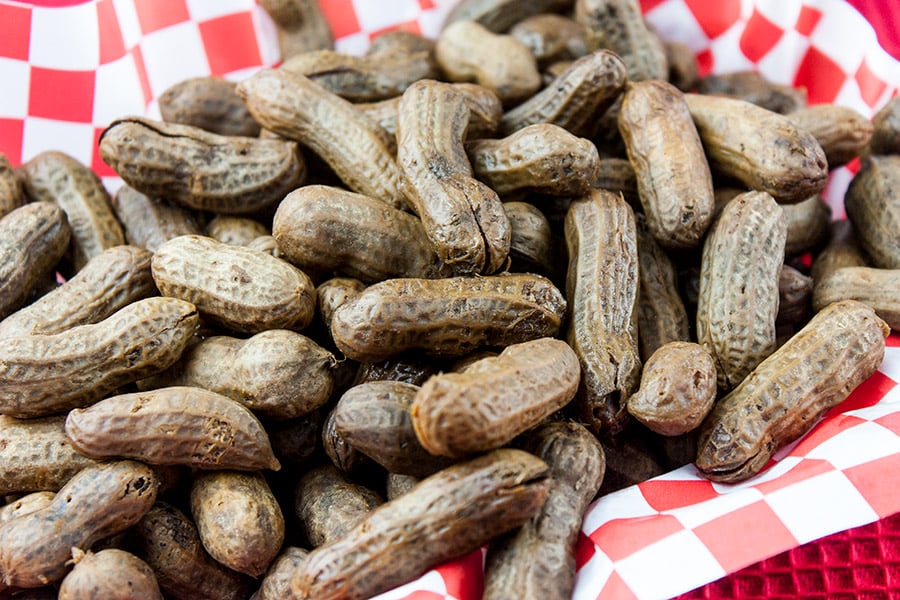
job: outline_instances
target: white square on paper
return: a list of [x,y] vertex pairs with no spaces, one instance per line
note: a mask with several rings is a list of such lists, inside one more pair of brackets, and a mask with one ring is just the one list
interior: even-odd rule
[[[744,54],[740,48],[740,39],[746,24],[740,21],[710,43],[710,49],[713,55],[713,73],[718,74],[749,70],[754,70],[755,65]],[[721,65],[727,66],[723,69]]]
[[705,501],[671,510],[667,512],[677,518],[686,529],[693,529],[717,518],[759,501],[763,496],[761,492],[754,488],[746,487]]
[[755,6],[760,13],[768,20],[784,30],[791,30],[795,25],[800,14],[801,8],[801,2],[784,2],[784,0],[756,0]]
[[93,153],[94,129],[91,124],[84,124],[33,117],[24,119],[22,154],[22,161],[26,162],[41,152],[49,150],[58,150],[70,155],[85,165],[90,165]]
[[32,13],[29,61],[36,66],[64,70],[94,70],[99,64],[99,30],[96,3],[90,2],[75,6],[62,8],[33,8]]
[[420,12],[419,3],[406,0],[381,0],[377,2],[362,0],[355,0],[354,4],[357,18],[361,31],[370,33],[381,29],[417,18]]
[[113,0],[113,4],[123,40],[124,45],[126,49],[130,49],[137,45],[142,35],[142,31],[133,0]]
[[899,383],[900,383],[900,347],[889,346],[885,348],[884,360],[878,370],[891,379]]
[[152,97],[157,97],[174,84],[193,77],[210,75],[210,69],[202,40],[197,24],[193,22],[184,22],[154,32],[145,36],[141,43],[141,49],[151,90]]
[[900,438],[891,431],[876,423],[867,422],[855,426],[836,435],[810,451],[807,457],[827,460],[837,468],[842,470],[848,468],[895,454],[900,453]]
[[436,39],[439,35],[450,9],[450,5],[445,4],[442,6],[437,6],[437,8],[423,11],[419,18],[419,22],[422,35],[427,38]]
[[93,123],[98,126],[106,126],[114,119],[127,115],[142,115],[145,110],[145,103],[142,88],[132,54],[126,54],[124,57],[99,67],[96,72],[93,114]]
[[801,61],[809,48],[808,38],[789,28],[782,36],[776,44],[759,62],[757,66],[761,74],[770,81],[784,85],[792,85]]
[[193,20],[199,21],[203,21],[227,15],[251,10],[256,3],[252,0],[217,0],[214,2],[207,0],[186,0],[186,4],[190,15]]
[[370,37],[365,33],[358,33],[346,36],[335,41],[335,51],[359,56],[365,54],[370,45]]
[[[859,42],[853,43],[835,43],[835,40],[864,40],[868,36],[874,37],[871,27],[856,11],[849,3],[839,2],[832,2],[822,13],[822,17],[818,22],[815,29],[810,36],[810,40],[815,47],[841,67],[845,73],[852,75],[858,68],[866,51],[865,44]],[[868,34],[862,31],[863,26],[869,28]]]
[[648,12],[646,16],[647,20],[661,36],[665,40],[680,42],[688,45],[695,53],[706,49],[709,45],[709,39],[697,21],[691,10],[682,2],[665,2]]
[[0,93],[0,118],[23,118],[27,116],[28,112],[30,81],[30,68],[27,62],[0,57],[0,78],[4,83],[4,87],[8,90],[12,90],[12,93],[8,92]]
[[281,60],[281,53],[278,40],[277,28],[270,16],[262,7],[257,5],[252,12],[253,24],[258,42],[262,65],[273,65]]
[[586,512],[582,527],[582,531],[587,535],[594,531],[609,520],[655,515],[660,513],[649,505],[644,497],[636,486],[631,486],[606,495],[592,503]]
[[375,596],[370,600],[400,600],[417,591],[429,591],[438,594],[447,595],[447,590],[446,585],[442,577],[437,571],[432,570],[427,572],[416,580],[412,581],[384,593]]

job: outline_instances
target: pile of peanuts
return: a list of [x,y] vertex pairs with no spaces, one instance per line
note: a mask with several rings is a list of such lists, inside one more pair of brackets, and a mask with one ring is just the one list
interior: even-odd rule
[[[99,142],[101,156],[126,183],[112,198],[90,169],[62,152],[43,152],[15,169],[0,155],[0,496],[0,590],[17,598],[364,599],[406,582],[438,564],[488,544],[484,598],[570,598],[574,584],[576,539],[587,504],[607,493],[691,462],[711,481],[743,481],[762,470],[777,450],[802,435],[880,366],[889,327],[900,327],[900,99],[895,98],[871,122],[848,107],[806,104],[804,93],[773,84],[750,72],[699,79],[690,49],[662,41],[643,21],[636,0],[463,0],[452,10],[437,41],[400,31],[381,35],[364,57],[336,53],[325,21],[313,0],[263,0],[278,28],[284,63],[235,83],[208,77],[181,81],[158,99],[163,121],[128,115],[108,125]],[[860,156],[864,161],[845,198],[848,220],[834,221],[820,196],[830,170]]]

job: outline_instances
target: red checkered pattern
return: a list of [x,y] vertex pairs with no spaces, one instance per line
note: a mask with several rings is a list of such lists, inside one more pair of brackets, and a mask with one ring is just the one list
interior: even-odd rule
[[[578,549],[578,573],[574,599],[673,597],[787,549],[900,512],[896,483],[900,478],[900,338],[893,336],[883,366],[802,440],[779,453],[764,472],[741,485],[708,483],[690,466],[599,499],[587,512]],[[280,60],[273,23],[253,0],[0,0],[0,78],[6,85],[0,96],[0,150],[16,165],[47,149],[60,149],[89,165],[112,186],[115,174],[99,159],[97,137],[111,119],[128,113],[159,117],[155,99],[170,85],[187,77],[213,74],[236,80]],[[900,6],[879,0],[641,0],[644,13],[664,38],[682,41],[695,50],[703,74],[755,69],[777,82],[806,88],[811,101],[847,104],[869,117],[899,90],[900,78],[900,35],[892,21]],[[375,34],[405,28],[434,38],[454,0],[319,0],[343,52],[364,53]],[[424,574],[421,578],[377,597],[381,600],[475,600],[482,595],[484,548]],[[834,171],[826,196],[838,216],[843,216],[842,195],[859,164]]]

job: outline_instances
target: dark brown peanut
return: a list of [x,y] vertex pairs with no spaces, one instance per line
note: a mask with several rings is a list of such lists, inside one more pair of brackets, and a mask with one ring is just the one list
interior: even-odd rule
[[668,68],[668,81],[681,91],[686,93],[695,90],[700,80],[696,55],[691,47],[686,44],[672,40],[664,40],[664,47]]
[[609,157],[600,159],[600,166],[597,178],[593,183],[593,187],[617,193],[621,193],[626,201],[634,208],[640,208],[640,202],[638,194],[637,177],[628,159]]
[[557,14],[543,13],[522,20],[517,23],[509,30],[509,34],[529,48],[540,66],[545,67],[560,61],[575,60],[588,53],[587,41],[584,28],[572,19]]
[[818,196],[814,196],[795,204],[782,205],[782,210],[787,226],[785,246],[785,255],[789,257],[818,249],[828,238],[831,219],[831,210],[828,204]]
[[320,316],[322,322],[330,333],[332,317],[337,308],[358,295],[366,288],[366,284],[357,279],[344,277],[336,277],[323,281],[316,289],[316,300],[317,312]]
[[539,275],[521,274],[508,274],[495,276],[459,277],[434,280],[410,279],[392,279],[372,285],[356,298],[343,305],[336,311],[332,320],[332,332],[338,348],[351,359],[373,362],[394,356],[408,350],[420,350],[431,356],[458,357],[482,346],[505,346],[558,333],[566,310],[566,302],[559,290],[547,279]]
[[66,434],[74,448],[84,455],[97,458],[124,457],[162,465],[184,465],[202,469],[278,470],[281,466],[272,451],[268,436],[257,418],[240,404],[220,394],[199,388],[176,386],[157,390],[111,396],[85,409],[75,409],[69,412],[65,424]]
[[589,48],[605,48],[620,56],[628,68],[628,76],[631,81],[649,80],[666,80],[668,72],[665,50],[661,41],[647,26],[643,18],[638,0],[576,0],[574,13],[576,21],[586,26]]
[[454,275],[493,273],[501,268],[507,259],[510,239],[509,223],[497,193],[473,177],[472,168],[465,153],[463,139],[470,112],[462,95],[449,85],[434,81],[424,80],[411,85],[401,97],[398,122],[398,159],[409,198],[439,258]]
[[276,211],[273,223],[273,233],[284,258],[304,271],[312,273],[339,273],[369,283],[397,277],[437,278],[444,270],[419,218],[378,200],[335,187],[311,185],[299,188],[287,195]]
[[603,114],[623,91],[627,78],[626,67],[620,58],[612,52],[605,50],[598,50],[578,59],[549,85],[515,108],[504,113],[501,123],[502,130],[506,136],[535,123],[550,123],[561,126],[575,135],[592,139],[598,117]]
[[266,429],[275,455],[284,466],[295,467],[303,465],[313,457],[319,449],[323,418],[322,411],[315,411],[304,416],[293,419],[268,423]]
[[375,468],[376,464],[372,459],[349,444],[336,427],[336,408],[332,408],[326,417],[321,430],[322,445],[326,455],[334,466],[343,473],[355,474]]
[[817,140],[825,153],[829,170],[843,165],[861,155],[867,147],[874,131],[872,123],[863,115],[856,110],[849,107],[833,104],[817,104],[794,111],[787,115],[788,119],[801,129],[809,131]]
[[489,550],[485,568],[485,600],[512,598],[540,598],[559,600],[570,600],[574,586],[576,567],[576,546],[585,510],[599,490],[605,473],[605,458],[602,446],[586,428],[574,422],[553,422],[542,426],[527,435],[526,448],[548,464],[551,481],[547,499],[539,511],[518,530],[503,538]]
[[578,395],[572,405],[579,417],[595,434],[614,435],[622,430],[627,422],[625,401],[638,386],[641,366],[637,334],[637,301],[639,289],[636,225],[632,209],[621,197],[603,190],[592,190],[589,194],[571,203],[565,222],[565,233],[569,254],[566,296],[571,308],[567,339],[579,358],[582,374]]
[[303,600],[362,600],[410,580],[429,568],[475,549],[497,536],[519,526],[531,517],[545,501],[548,491],[547,464],[532,455],[519,450],[502,449],[445,469],[424,480],[407,493],[378,507],[345,535],[312,551],[294,574],[292,585],[293,597]]
[[653,431],[666,436],[680,435],[698,427],[712,408],[716,397],[716,369],[712,356],[697,343],[676,341],[668,343],[658,348],[645,363],[642,373],[640,387],[627,401],[627,409],[632,416]]
[[33,589],[61,579],[65,576],[72,547],[89,549],[95,542],[125,530],[138,522],[154,503],[157,492],[158,482],[152,470],[145,465],[131,461],[118,461],[85,468],[71,478],[47,507],[0,525],[0,569],[2,584]]
[[384,503],[384,499],[373,490],[348,480],[337,468],[330,464],[318,467],[306,472],[298,481],[294,491],[294,509],[301,531],[312,547],[317,547],[339,538],[355,526],[376,507]]
[[383,380],[363,383],[352,387],[342,395],[335,408],[334,416],[336,429],[347,444],[368,456],[391,472],[424,477],[450,465],[453,461],[435,457],[423,448],[417,437],[410,411],[417,393],[420,389],[419,385],[393,380]]
[[511,272],[536,272],[548,275],[552,274],[555,268],[555,240],[549,221],[541,210],[527,202],[505,202],[503,206],[509,220],[511,228],[511,235],[509,256],[511,263]]
[[73,278],[0,322],[0,338],[28,335],[59,333],[76,326],[97,323],[135,301],[158,294],[150,270],[151,252],[135,246],[123,245],[107,249],[91,258]]
[[259,135],[260,127],[253,119],[242,100],[235,90],[237,84],[218,77],[207,76],[185,79],[167,88],[157,100],[163,121],[194,126],[221,135],[255,137]]
[[266,10],[276,23],[279,46],[283,60],[295,55],[314,50],[334,48],[333,32],[329,23],[316,0],[261,0],[260,5]]
[[559,126],[547,123],[540,123],[523,128],[505,138],[497,140],[485,139],[468,142],[465,148],[476,177],[491,187],[501,196],[523,192],[531,192],[552,195],[574,196],[586,193],[598,176],[600,159],[594,144],[589,140],[575,136]]
[[431,376],[439,372],[440,366],[433,361],[429,361],[423,358],[414,356],[402,356],[375,362],[365,362],[360,364],[356,375],[353,381],[353,386],[374,381],[395,381],[420,386]]
[[280,551],[285,535],[285,522],[280,507],[262,474],[225,471],[200,473],[192,483],[190,493],[191,511],[201,540],[205,549],[215,560],[236,571],[257,577],[264,573]]
[[64,430],[65,419],[63,415],[36,419],[22,420],[0,414],[0,494],[42,491],[56,492],[75,474],[83,468],[93,465],[95,461],[80,454],[69,443]]
[[115,548],[108,548],[95,553],[73,550],[74,567],[62,580],[59,591],[59,600],[129,600],[138,598],[149,600],[163,600],[155,575],[147,563],[129,552]]
[[824,152],[812,134],[793,125],[789,118],[744,101],[725,97],[684,94],[712,170],[740,181],[751,189],[768,192],[780,203],[795,203],[820,193],[824,188],[827,178],[827,163]]
[[646,437],[638,435],[638,429],[633,427],[626,430],[618,436],[601,441],[606,459],[606,469],[602,485],[598,495],[602,496],[632,485],[638,484],[665,473],[668,469],[664,466]]
[[546,418],[570,402],[578,389],[580,378],[579,358],[564,341],[551,338],[542,338],[508,346],[498,356],[485,358],[472,364],[461,373],[444,373],[431,377],[416,394],[410,412],[416,435],[425,450],[434,455],[457,458],[501,447],[520,434],[536,426]]
[[251,218],[222,215],[218,215],[207,224],[206,235],[222,243],[240,246],[248,246],[250,242],[259,237],[271,234],[270,230],[263,224]]
[[0,218],[26,203],[26,197],[23,188],[22,183],[15,172],[7,156],[0,151]]
[[829,273],[842,267],[861,266],[868,266],[868,261],[860,246],[852,223],[847,218],[830,222],[828,242],[822,250],[814,256],[810,275],[816,285]]
[[813,308],[817,312],[833,302],[850,299],[856,300],[871,307],[879,317],[894,331],[900,331],[900,269],[879,269],[859,266],[841,268],[831,272],[815,285],[812,298]]
[[101,157],[133,188],[151,197],[162,197],[186,207],[226,214],[247,214],[273,206],[288,192],[302,183],[306,176],[306,167],[296,143],[280,140],[217,135],[193,126],[161,122],[139,117],[126,117],[112,122],[103,133],[99,143]]
[[529,17],[542,13],[553,13],[563,11],[571,7],[572,0],[532,0],[528,2],[522,2],[514,0],[461,0],[450,10],[445,21],[445,27],[460,21],[474,21],[494,32],[504,32],[517,23]]
[[30,294],[53,270],[65,253],[70,241],[71,233],[65,212],[57,205],[47,202],[32,202],[12,211],[0,219],[0,319],[3,319],[26,303]]
[[873,133],[870,140],[867,155],[900,154],[900,100],[897,95],[890,100],[875,114],[872,120],[873,128]]
[[0,507],[0,525],[20,516],[26,515],[46,507],[50,504],[55,496],[55,492],[47,491],[41,491],[28,494]]
[[844,400],[857,386],[874,373],[884,357],[884,338],[890,333],[887,326],[868,306],[849,300],[831,304],[816,314],[806,326],[755,368],[743,382],[717,404],[704,423],[700,433],[696,464],[702,475],[714,481],[732,482],[744,480],[758,473],[777,450],[806,433],[826,411]]
[[776,325],[803,325],[812,314],[812,306],[813,282],[812,278],[805,275],[795,268],[787,264],[782,266],[779,278],[779,304],[776,319]]
[[900,238],[897,234],[900,225],[900,155],[870,156],[860,170],[853,178],[845,196],[845,207],[849,220],[853,223],[860,245],[872,261],[873,266],[890,269],[900,269]]
[[198,325],[197,309],[191,304],[177,299],[153,297],[134,302],[96,324],[78,326],[57,334],[24,336],[8,338],[0,345],[0,412],[6,415],[23,418],[43,416],[90,404],[121,386],[157,373],[171,366],[179,357]]
[[780,114],[787,114],[805,108],[807,101],[805,89],[777,84],[767,79],[758,72],[749,70],[722,74],[708,75],[701,80],[697,88],[700,93],[711,95],[723,95],[742,100]]
[[712,220],[714,205],[712,178],[701,141],[682,92],[665,81],[643,81],[630,83],[625,94],[618,117],[618,127],[624,141],[630,162],[635,172],[640,201],[645,213],[649,231],[663,247],[673,249],[694,247],[699,245]]
[[388,203],[397,208],[407,208],[407,203],[401,185],[401,174],[390,149],[394,142],[382,128],[347,101],[321,87],[302,75],[279,69],[261,71],[238,84],[238,91],[244,99],[255,119],[264,127],[287,138],[300,141],[324,160],[351,190]]
[[308,554],[307,550],[293,546],[287,546],[274,561],[263,579],[257,592],[252,596],[250,600],[283,600],[291,596],[291,581],[294,571],[298,569]]
[[304,329],[311,322],[315,307],[314,285],[307,275],[287,262],[257,250],[224,244],[207,237],[191,235],[175,238],[162,245],[154,255],[151,264],[154,281],[163,295],[179,298],[193,303],[204,316],[234,332],[255,333],[270,329]]
[[164,242],[181,235],[201,234],[202,230],[198,216],[192,210],[157,199],[150,198],[127,185],[123,185],[116,194],[113,200],[113,207],[117,216],[124,227],[126,239],[129,243],[154,253]]
[[246,600],[252,589],[251,580],[215,561],[204,549],[194,523],[177,508],[164,502],[157,502],[135,526],[135,551],[153,570],[160,587],[167,597],[176,600]]
[[766,192],[747,192],[730,201],[712,227],[704,243],[701,266],[700,286],[696,322],[697,340],[715,359],[719,389],[731,390],[776,348],[775,321],[778,309],[778,291],[779,273],[784,260],[784,246],[786,227],[781,207]]

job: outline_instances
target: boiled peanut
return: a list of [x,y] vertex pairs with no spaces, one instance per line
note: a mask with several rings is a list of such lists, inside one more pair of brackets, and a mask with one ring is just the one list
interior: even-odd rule
[[181,235],[202,234],[198,213],[187,208],[179,206],[157,199],[150,198],[127,185],[123,185],[114,196],[113,207],[117,216],[124,227],[126,239],[129,243],[154,253],[164,242]]
[[690,92],[696,88],[700,80],[696,55],[692,48],[684,43],[673,40],[664,40],[663,44],[666,55],[666,61],[668,65],[668,81],[683,92]]
[[26,515],[46,507],[51,503],[55,495],[55,492],[45,491],[31,493],[21,497],[14,501],[0,507],[0,525],[20,516]]
[[346,277],[333,277],[322,282],[316,289],[316,301],[317,313],[321,318],[322,323],[328,331],[330,337],[331,321],[334,313],[341,305],[360,294],[367,286],[357,279]]
[[863,153],[867,147],[874,131],[872,123],[863,115],[853,108],[834,104],[818,104],[796,110],[787,114],[788,119],[799,128],[810,132],[817,140],[825,153],[829,169],[834,169],[849,162]]
[[896,194],[900,186],[900,155],[870,156],[854,177],[849,186],[845,198],[845,208],[849,219],[853,224],[861,246],[876,267],[891,269],[900,269],[900,237],[896,233],[900,227],[900,195]]
[[22,183],[16,174],[7,156],[0,151],[0,218],[26,203],[26,197],[23,190]]
[[697,87],[698,92],[709,95],[724,95],[745,101],[774,112],[786,115],[805,108],[807,100],[805,89],[792,87],[774,83],[758,72],[749,70],[718,74],[711,74],[701,79]]
[[270,231],[265,225],[251,218],[225,215],[217,215],[206,225],[206,235],[222,243],[231,245],[246,246],[253,240],[261,236],[270,235]]
[[318,441],[321,436],[323,417],[320,411],[315,411],[294,419],[267,423],[266,429],[274,452],[279,461],[286,466],[295,467],[304,464],[316,454],[319,449]]
[[863,303],[872,308],[878,316],[894,331],[900,331],[900,269],[880,269],[861,266],[857,267],[845,267],[832,271],[816,283],[812,295],[812,308],[817,311],[834,302],[852,299]]
[[252,596],[250,600],[282,600],[291,596],[291,581],[293,573],[297,569],[308,554],[307,550],[294,546],[287,546],[274,561],[263,579],[257,592]]
[[329,22],[322,11],[318,2],[314,0],[261,0],[260,4],[272,17],[276,24],[278,41],[282,59],[286,59],[294,55],[314,50],[334,48],[334,37]]
[[241,98],[236,93],[236,83],[217,77],[207,76],[185,79],[167,88],[158,98],[159,110],[164,121],[194,126],[219,135],[255,137],[259,135],[260,127],[253,119]]
[[828,230],[831,219],[831,210],[828,204],[818,196],[813,196],[796,204],[782,205],[782,212],[787,225],[785,244],[785,256],[793,256],[818,249],[828,238]]
[[812,313],[813,280],[795,268],[787,264],[782,266],[779,278],[779,299],[778,312],[776,318],[776,325],[800,325],[806,322]]
[[536,272],[552,276],[555,266],[555,239],[549,221],[541,210],[527,202],[511,202],[504,202],[503,208],[510,222],[511,232],[509,257],[512,271],[525,272]]
[[621,193],[626,201],[634,208],[640,208],[640,202],[636,174],[628,159],[610,157],[600,159],[598,176],[593,185],[596,189],[603,189],[617,193]]
[[336,426],[336,406],[326,415],[321,431],[322,445],[326,455],[334,466],[343,473],[352,474],[357,474],[364,471],[369,471],[377,465],[372,459],[348,443]]
[[668,471],[654,451],[652,446],[645,436],[641,436],[637,428],[633,427],[626,430],[616,437],[606,438],[601,441],[606,461],[606,468],[599,495],[600,497],[629,486],[641,483]]
[[73,550],[74,567],[60,583],[59,600],[128,600],[136,598],[151,600],[164,600],[152,569],[145,562],[134,555],[121,549],[109,548],[95,553]]
[[494,32],[502,32],[507,30],[515,24],[531,16],[542,13],[551,13],[563,11],[571,6],[571,0],[533,0],[529,2],[519,2],[515,0],[462,0],[455,4],[448,14],[445,21],[445,27],[461,21],[473,21]]
[[386,484],[386,496],[387,500],[393,500],[409,491],[422,480],[413,476],[388,473]]
[[373,381],[395,381],[420,386],[431,376],[437,373],[440,369],[439,364],[432,360],[428,360],[422,357],[410,356],[402,356],[375,362],[365,362],[360,364],[352,384],[354,386]]
[[900,154],[900,99],[896,96],[886,103],[875,115],[872,120],[873,132],[870,140],[867,154],[875,155]]
[[819,253],[814,256],[811,272],[811,276],[816,284],[823,280],[829,273],[843,267],[858,266],[868,266],[868,260],[860,246],[852,223],[845,219],[830,222],[828,241],[826,245]]
[[263,235],[255,238],[245,245],[247,248],[263,252],[276,258],[284,258],[278,246],[276,239],[271,235]]
[[586,34],[584,28],[573,20],[562,15],[547,13],[542,13],[529,17],[518,22],[509,30],[509,34],[529,48],[540,66],[545,67],[556,62],[566,60],[575,60],[588,53]]

